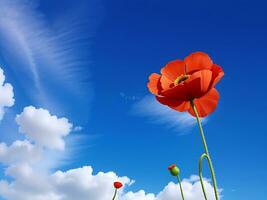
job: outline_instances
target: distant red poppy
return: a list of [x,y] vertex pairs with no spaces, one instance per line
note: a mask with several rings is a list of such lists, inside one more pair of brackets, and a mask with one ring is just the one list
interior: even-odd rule
[[196,107],[198,111],[200,117],[204,117],[214,111],[217,105],[219,98],[219,94],[214,87],[219,80],[223,77],[224,73],[221,67],[213,63],[210,57],[205,53],[201,52],[197,52],[189,55],[183,60],[175,60],[170,62],[165,66],[161,69],[161,75],[156,73],[152,73],[149,77],[149,83],[147,84],[148,88],[152,94],[156,95],[157,100],[161,103],[168,106],[173,109],[181,112],[188,111],[191,115],[195,116],[195,113],[190,105],[190,101],[193,100]]
[[114,182],[114,187],[117,189],[121,188],[123,185],[121,182]]

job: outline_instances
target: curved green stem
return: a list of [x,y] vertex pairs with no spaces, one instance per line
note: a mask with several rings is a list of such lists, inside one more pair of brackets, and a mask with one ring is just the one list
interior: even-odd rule
[[182,198],[182,200],[185,200],[183,191],[181,183],[181,180],[179,175],[178,173],[177,177],[180,189]]
[[210,170],[212,176],[212,180],[214,189],[215,195],[216,200],[219,200],[219,195],[218,193],[216,179],[214,170],[211,159],[209,153],[205,137],[201,123],[199,115],[197,110],[194,104],[194,102],[192,99],[190,102],[196,116],[197,122],[200,130],[202,141],[205,151],[205,153],[201,155],[200,159],[199,160],[199,174],[202,188],[205,199],[206,200],[207,200],[207,197],[203,181],[202,172],[202,162],[205,157],[208,161]]
[[208,161],[210,169],[211,169],[211,161],[207,154],[203,153],[205,154],[202,154],[199,160],[199,174],[201,185],[205,199],[206,200],[207,200],[207,195],[206,193],[204,184],[203,180],[202,169],[202,163],[204,158],[206,158]]
[[113,197],[112,200],[115,200],[117,193],[117,189],[115,189],[115,192]]

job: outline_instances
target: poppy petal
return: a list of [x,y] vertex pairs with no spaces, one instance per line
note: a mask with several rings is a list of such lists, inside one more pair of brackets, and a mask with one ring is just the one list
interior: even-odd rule
[[161,69],[161,73],[162,75],[167,77],[169,80],[173,82],[177,77],[185,73],[185,65],[184,61],[180,60],[176,60],[169,62],[166,66]]
[[149,77],[149,83],[148,81],[147,86],[150,92],[155,95],[158,95],[161,89],[160,82],[160,77],[161,77],[160,75],[156,73],[152,73]]
[[210,87],[211,88],[215,86],[220,80],[224,75],[224,72],[221,67],[215,64],[212,66],[211,72],[212,70],[212,83]]
[[155,98],[162,104],[169,106],[171,108],[180,112],[182,112],[186,111],[190,109],[190,103],[187,101],[181,101],[177,100],[164,97],[155,96],[157,97]]
[[165,76],[161,76],[160,80],[161,86],[163,90],[168,89],[170,89],[171,86],[174,85],[172,81],[171,81]]
[[[217,90],[214,88],[212,88],[207,94],[200,98],[194,100],[194,103],[199,115],[199,117],[204,117],[208,115],[214,111],[216,109],[219,98],[219,94]],[[192,107],[190,107],[189,112],[191,115],[196,117],[196,116]]]
[[207,93],[208,89],[209,90],[212,78],[212,72],[209,70],[201,70],[192,74],[185,82],[188,92],[188,93],[192,100],[192,98],[198,98],[202,96]]
[[184,61],[186,65],[186,73],[190,74],[191,73],[198,70],[208,69],[212,69],[211,68],[213,64],[213,61],[211,59],[208,54],[201,52],[196,52],[191,54],[184,59]]
[[185,87],[185,84],[179,84],[169,89],[163,90],[161,91],[161,95],[166,97],[169,98],[174,99],[180,101],[186,101],[190,100],[190,96],[188,96],[188,94],[189,90],[188,92],[186,85]]

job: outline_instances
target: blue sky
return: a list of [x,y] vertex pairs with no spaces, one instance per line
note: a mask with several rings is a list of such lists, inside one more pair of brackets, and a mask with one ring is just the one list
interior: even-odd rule
[[[8,9],[1,11],[3,16],[12,21],[0,21],[0,64],[5,73],[6,81],[13,85],[16,104],[7,110],[1,124],[0,141],[10,144],[15,140],[25,138],[17,130],[17,126],[14,120],[15,115],[22,112],[24,107],[30,105],[47,109],[52,113],[60,117],[67,117],[74,125],[84,127],[79,131],[75,131],[66,138],[66,144],[69,150],[66,156],[53,155],[52,158],[59,159],[52,170],[66,170],[90,164],[96,171],[113,171],[122,176],[127,176],[137,181],[129,189],[135,191],[143,189],[149,192],[158,193],[171,179],[166,169],[169,164],[176,163],[180,166],[184,179],[197,172],[197,161],[203,150],[197,126],[189,121],[179,121],[187,116],[165,111],[159,113],[150,106],[151,97],[146,87],[147,79],[150,73],[159,71],[166,62],[179,58],[183,58],[192,52],[203,51],[209,54],[215,63],[219,64],[225,70],[225,75],[217,87],[220,93],[220,101],[217,109],[205,122],[204,128],[216,172],[219,187],[223,189],[224,200],[265,199],[267,168],[266,152],[267,154],[265,116],[267,109],[265,102],[267,97],[265,78],[267,62],[266,40],[267,26],[266,2],[260,0],[250,1],[178,1],[140,0],[130,1],[120,0],[84,1],[59,1],[49,0],[37,2],[22,0],[6,7],[21,11],[21,5],[26,5],[27,12],[21,15],[20,20],[12,19],[13,13]],[[207,168],[204,175],[210,177]],[[177,123],[174,118],[169,116],[177,116]],[[9,3],[0,0],[4,5]],[[3,164],[2,171],[7,167]]]

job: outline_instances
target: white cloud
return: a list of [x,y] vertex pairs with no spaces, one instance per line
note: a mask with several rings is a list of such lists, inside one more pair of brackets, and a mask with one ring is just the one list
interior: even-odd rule
[[110,172],[104,173],[105,172],[100,172],[95,175],[92,174],[93,171],[91,167],[87,166],[88,167],[84,167],[67,171],[68,172],[63,172],[59,171],[51,176],[52,182],[57,190],[58,194],[62,194],[62,200],[71,200],[76,199],[85,200],[89,199],[100,200],[110,200],[114,191],[113,184],[114,181],[118,180],[126,184],[130,184],[130,179],[127,177],[118,177],[114,172]]
[[[196,125],[196,119],[186,112],[179,112],[172,109],[166,106],[161,104],[156,100],[154,96],[150,95],[148,95],[135,104],[134,103],[133,110],[134,114],[144,117],[147,117],[152,123],[156,123],[165,125],[169,128],[174,129],[181,133],[184,133],[187,129],[192,127]],[[201,122],[205,123],[207,119],[205,117]]]
[[[179,185],[172,182],[171,182],[166,185],[163,190],[157,194],[149,193],[146,194],[144,190],[141,190],[137,192],[133,192],[131,191],[121,196],[121,200],[182,200],[182,197],[180,191]],[[204,197],[202,191],[200,182],[198,176],[194,175],[193,175],[188,179],[183,179],[182,184],[183,189],[185,197],[186,200],[204,200]],[[204,184],[206,189],[207,195],[209,200],[215,200],[214,192],[213,191],[213,187],[207,179],[204,179]],[[220,188],[219,193],[223,192]]]
[[33,171],[30,165],[26,162],[25,163],[21,163],[15,164],[12,165],[7,168],[6,167],[5,174],[7,175],[17,179],[17,178],[21,179],[19,178],[24,178],[31,177],[32,175],[32,171]]
[[5,164],[6,165],[14,164],[24,162],[33,163],[39,160],[40,160],[41,154],[41,149],[32,144],[28,141],[27,140],[21,141],[18,141],[20,140],[14,142],[9,146],[8,146],[4,143],[0,143],[0,162]]
[[111,172],[104,173],[100,172],[93,176],[93,171],[91,167],[87,166],[67,171],[66,172],[58,171],[50,175],[44,176],[25,165],[21,167],[9,170],[9,175],[14,175],[11,173],[15,173],[16,180],[10,183],[6,181],[0,181],[0,195],[9,200],[74,200],[72,199],[86,200],[90,199],[95,200],[110,200],[112,196],[114,191],[113,184],[114,181],[118,180],[126,184],[130,184],[130,179],[126,177],[118,177],[115,173]]
[[7,83],[5,83],[5,76],[3,71],[1,67],[0,70],[0,120],[2,120],[4,115],[4,111],[5,107],[9,107],[13,106],[15,101],[14,98],[13,88],[11,84]]
[[77,102],[82,103],[86,103],[92,99],[90,97],[82,98],[87,94],[92,92],[89,79],[90,74],[87,67],[91,65],[90,52],[91,40],[95,33],[95,30],[101,18],[101,4],[86,3],[86,8],[82,3],[78,4],[74,3],[69,9],[64,12],[59,13],[51,18],[47,18],[47,13],[42,13],[42,9],[39,8],[39,1],[33,0],[0,0],[0,52],[7,66],[10,67],[17,76],[17,82],[20,83],[23,90],[32,100],[42,106],[48,107],[54,110],[66,110],[61,102],[62,98],[60,95],[56,95],[58,91],[64,91],[64,96],[68,96]]
[[69,134],[73,125],[67,121],[69,120],[65,118],[58,118],[57,116],[49,114],[49,111],[41,108],[37,109],[33,106],[29,106],[24,108],[23,112],[16,117],[16,121],[19,126],[19,131],[27,136],[35,142],[40,145],[52,149],[56,149],[63,150],[65,146],[65,143],[63,138]]
[[[203,192],[202,191],[201,184],[198,177],[197,179],[195,178],[199,176],[192,175],[189,179],[185,179],[182,181],[182,185],[184,193],[186,200],[204,200]],[[174,182],[170,182],[158,195],[156,199],[157,200],[167,200],[165,199],[172,200],[178,199],[182,200],[179,187],[178,185],[173,183]],[[208,199],[211,200],[215,200],[215,197],[213,187],[207,179],[204,179],[204,183],[207,194]],[[219,192],[221,193],[222,190],[220,188]]]
[[[89,64],[76,52],[82,47],[90,43],[85,41],[92,35],[87,32],[86,35],[82,34],[79,29],[81,29],[81,19],[77,19],[72,14],[61,16],[63,19],[57,18],[53,21],[57,26],[55,27],[48,23],[44,14],[38,9],[39,5],[38,1],[22,0],[15,0],[11,1],[7,0],[0,0],[0,31],[3,43],[9,42],[7,46],[2,44],[7,54],[10,50],[14,56],[22,61],[22,64],[26,71],[32,74],[34,83],[38,90],[40,88],[42,72],[46,72],[49,76],[50,79],[55,78],[70,86],[74,84],[72,80],[76,80],[75,85],[78,79],[77,73],[73,73],[82,66]],[[95,29],[97,23],[95,23],[96,19],[92,17],[86,19],[92,23],[90,24],[91,32]],[[91,17],[96,13],[97,8],[96,6],[90,10]],[[83,73],[79,73],[79,77],[84,79]]]
[[[9,146],[4,143],[0,143],[0,162],[6,165],[5,175],[13,178],[9,180],[0,180],[0,196],[8,200],[74,200],[72,199],[86,200],[90,199],[95,200],[110,200],[114,192],[113,181],[120,181],[126,186],[118,192],[118,200],[177,200],[181,199],[178,184],[171,182],[164,187],[162,191],[157,194],[150,193],[146,193],[144,189],[135,192],[128,190],[130,185],[135,182],[126,176],[122,177],[113,172],[99,172],[94,174],[91,166],[86,166],[79,168],[63,171],[59,170],[53,173],[50,168],[44,169],[39,167],[43,165],[46,166],[47,159],[45,156],[46,152],[55,149],[63,149],[64,143],[64,137],[68,134],[71,129],[71,125],[66,118],[59,118],[50,114],[48,110],[38,109],[31,106],[25,108],[21,114],[16,116],[16,120],[19,125],[19,130],[24,133],[36,143],[31,143],[27,140],[21,141],[16,141]],[[183,179],[182,184],[186,198],[187,200],[204,200],[198,176],[192,176],[188,179]],[[205,183],[209,199],[214,200],[212,185],[205,179]]]
[[141,190],[137,192],[133,192],[131,191],[127,193],[120,198],[123,200],[156,200],[156,199],[155,195],[151,193],[147,194],[146,194],[144,190]]
[[[114,192],[113,182],[118,180],[124,183],[125,187],[131,184],[131,180],[127,177],[119,177],[113,172],[100,172],[94,175],[93,172],[92,167],[88,166],[83,167],[66,171],[67,172],[58,171],[50,175],[44,176],[35,171],[25,164],[16,168],[8,169],[8,174],[16,178],[13,182],[9,183],[6,181],[0,181],[0,194],[8,200],[46,200],[74,200],[72,199],[86,200],[90,199],[95,200],[110,200]],[[118,199],[123,200],[182,200],[178,185],[171,182],[158,194],[147,193],[143,190],[135,192],[131,191],[127,192],[123,189],[119,190]],[[182,185],[184,190],[185,198],[189,200],[204,200],[203,194],[201,190],[201,186],[199,181],[194,182],[184,179]],[[213,189],[210,183],[205,180],[205,184],[209,200],[215,200],[214,196]]]

